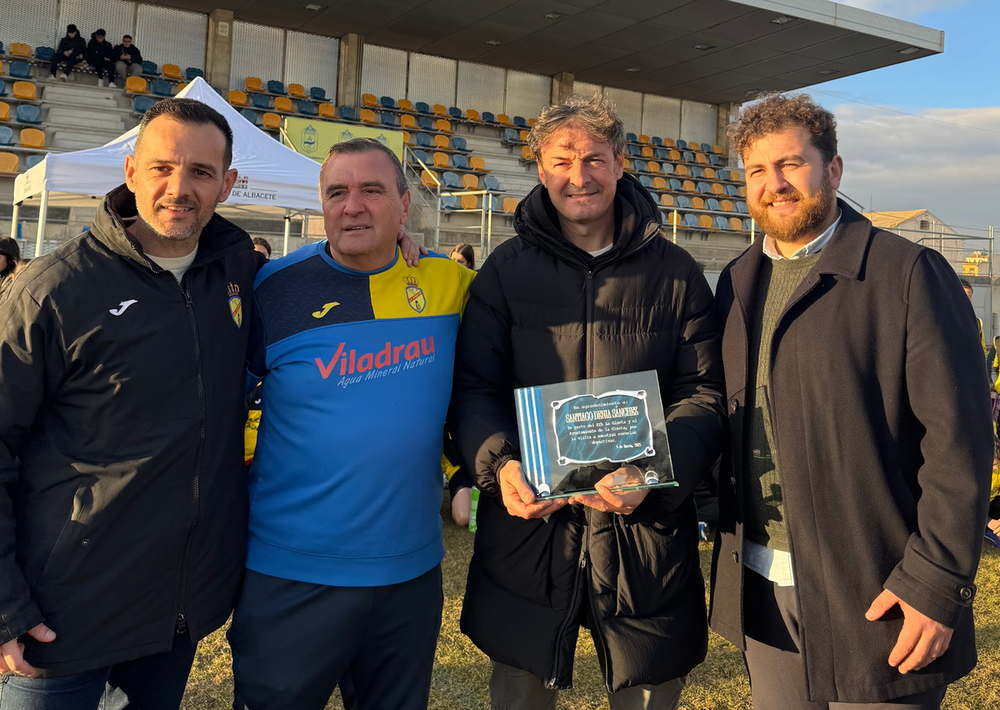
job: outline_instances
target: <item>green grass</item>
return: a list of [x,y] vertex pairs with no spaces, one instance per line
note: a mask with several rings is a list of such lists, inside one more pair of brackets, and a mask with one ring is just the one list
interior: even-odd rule
[[[443,565],[445,602],[443,623],[438,647],[429,707],[435,710],[465,710],[488,707],[487,683],[489,671],[489,661],[458,629],[468,561],[472,551],[472,534],[446,521],[444,528],[447,555]],[[972,674],[951,686],[942,706],[950,710],[995,710],[1000,704],[1000,549],[986,545],[977,580],[979,589],[975,606],[979,664]],[[692,710],[732,710],[750,708],[749,689],[741,656],[735,648],[712,632],[706,661],[691,673],[680,706]],[[232,705],[231,656],[222,630],[202,641],[182,706],[186,710],[224,710]],[[585,630],[578,645],[573,689],[560,694],[560,709],[589,710],[608,707],[593,644]],[[702,543],[700,551],[702,567],[707,580],[711,551],[710,545]],[[340,708],[341,704],[334,698],[327,708]]]

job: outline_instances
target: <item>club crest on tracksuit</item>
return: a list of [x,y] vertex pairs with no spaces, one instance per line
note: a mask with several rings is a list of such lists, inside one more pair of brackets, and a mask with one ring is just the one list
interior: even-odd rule
[[407,276],[403,279],[406,284],[405,292],[408,304],[416,313],[422,313],[426,306],[426,298],[415,277],[411,276]]
[[229,300],[228,300],[231,317],[238,328],[241,328],[243,317],[242,302],[238,285],[230,283],[228,288]]

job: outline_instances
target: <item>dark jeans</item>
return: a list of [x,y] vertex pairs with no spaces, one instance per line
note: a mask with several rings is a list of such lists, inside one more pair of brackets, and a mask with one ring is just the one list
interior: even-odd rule
[[342,687],[347,707],[362,710],[421,710],[426,709],[443,603],[441,570],[440,565],[414,580],[381,587],[335,587],[275,578],[248,569],[242,596],[229,631],[235,683],[234,709],[240,710],[323,710],[339,681],[350,680],[354,697]]
[[110,60],[105,60],[95,59],[93,65],[96,71],[98,79],[106,78],[110,81],[114,78],[114,61]]
[[195,654],[196,646],[187,635],[178,635],[170,651],[100,669],[67,676],[48,678],[25,678],[17,676],[6,676],[0,679],[0,710],[123,710],[127,708],[135,710],[177,710],[181,702]]
[[55,54],[50,61],[50,70],[52,77],[56,76],[58,68],[60,64],[66,65],[64,70],[67,74],[71,73],[73,68],[76,64],[83,63],[83,59],[78,59],[74,56],[67,57],[61,54]]

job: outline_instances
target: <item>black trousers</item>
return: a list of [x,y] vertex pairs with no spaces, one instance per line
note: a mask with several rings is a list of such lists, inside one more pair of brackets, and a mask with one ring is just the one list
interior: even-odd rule
[[753,710],[939,710],[946,687],[881,703],[814,702],[807,700],[804,669],[798,645],[799,633],[799,614],[793,587],[779,587],[752,570],[746,569],[744,573],[744,611],[747,649],[744,656],[750,678]]
[[92,63],[97,73],[98,79],[105,78],[111,81],[114,75],[114,61],[110,60],[95,59]]
[[276,578],[248,570],[245,586],[228,635],[233,654],[235,710],[323,710],[340,681],[354,688],[349,707],[365,710],[424,710],[427,706],[443,603],[441,570],[439,566],[413,580],[383,587],[333,587]]
[[83,63],[83,59],[78,59],[74,56],[67,57],[62,54],[54,54],[50,62],[50,70],[52,77],[56,76],[57,70],[60,64],[65,66],[64,70],[67,74],[71,73],[73,68],[76,64]]

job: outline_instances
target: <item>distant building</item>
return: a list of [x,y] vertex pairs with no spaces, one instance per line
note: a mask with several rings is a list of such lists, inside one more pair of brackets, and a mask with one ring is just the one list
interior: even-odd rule
[[866,217],[877,227],[890,231],[911,241],[939,251],[949,262],[958,274],[963,274],[965,270],[965,241],[950,227],[927,209],[908,211],[864,213]]

